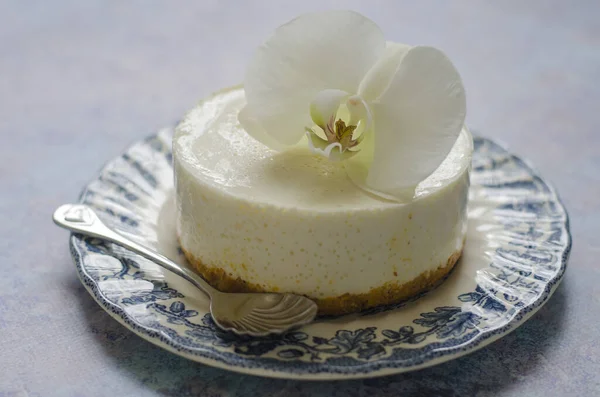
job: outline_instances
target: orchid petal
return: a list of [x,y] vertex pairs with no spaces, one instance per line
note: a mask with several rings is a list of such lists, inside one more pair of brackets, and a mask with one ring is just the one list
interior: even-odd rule
[[365,132],[370,130],[373,122],[372,113],[368,105],[362,97],[355,95],[350,97],[346,103],[346,106],[350,114],[350,125],[358,125],[359,121],[364,121],[363,131]]
[[366,183],[373,189],[393,195],[402,195],[430,175],[447,156],[459,135],[464,123],[466,108],[465,92],[459,74],[449,59],[439,50],[429,47],[413,47],[404,56],[386,91],[375,101],[371,103],[376,133],[374,143],[372,161]]
[[361,82],[358,91],[358,95],[368,101],[377,99],[388,87],[397,70],[402,59],[412,46],[404,44],[391,42],[387,42],[385,50],[383,54],[368,72]]
[[414,189],[395,190],[394,194],[386,193],[371,187],[367,184],[367,179],[369,174],[369,170],[373,161],[374,136],[373,131],[368,131],[363,134],[364,138],[360,145],[360,151],[354,156],[343,163],[347,174],[351,181],[358,187],[378,198],[394,202],[405,202],[410,200],[414,195]]
[[287,146],[280,143],[270,136],[260,124],[256,118],[252,117],[251,113],[246,106],[238,113],[238,120],[248,134],[261,143],[266,146],[272,149],[279,151],[284,150]]
[[[273,35],[258,49],[247,68],[244,85],[248,109],[267,134],[280,143],[286,145],[294,144],[302,138],[305,127],[312,124],[309,115],[310,103],[319,92],[326,89],[335,89],[356,93],[361,80],[383,52],[385,48],[385,40],[381,31],[375,23],[362,15],[351,11],[328,11],[303,15],[278,28]],[[254,130],[250,128],[248,132],[252,135]]]
[[326,89],[318,93],[310,104],[310,114],[313,121],[316,125],[325,130],[332,117],[335,119],[338,109],[343,101],[351,95],[345,91],[334,89]]

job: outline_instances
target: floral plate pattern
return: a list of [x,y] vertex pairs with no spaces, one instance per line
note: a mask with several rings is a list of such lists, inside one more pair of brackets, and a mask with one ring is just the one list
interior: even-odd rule
[[[411,301],[338,318],[322,318],[314,323],[283,335],[264,338],[239,337],[217,329],[209,313],[207,298],[185,281],[166,272],[149,261],[114,244],[74,234],[70,239],[70,246],[80,279],[98,303],[123,325],[156,345],[198,362],[239,372],[261,376],[301,379],[339,379],[371,377],[403,372],[437,364],[474,351],[510,332],[526,320],[549,299],[564,274],[571,243],[567,214],[553,189],[526,163],[490,140],[476,137],[471,180],[467,244],[459,264],[446,280],[434,290]],[[108,163],[97,177],[83,191],[80,201],[94,207],[105,222],[129,237],[181,263],[186,263],[175,240],[171,141],[173,129],[166,128],[129,148],[124,154]]]

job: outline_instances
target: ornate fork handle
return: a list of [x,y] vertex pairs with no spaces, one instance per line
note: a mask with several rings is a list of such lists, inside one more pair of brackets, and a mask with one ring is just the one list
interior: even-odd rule
[[211,286],[197,274],[190,270],[175,263],[164,256],[148,248],[141,245],[118,233],[104,224],[91,207],[81,204],[67,204],[61,206],[54,212],[53,217],[54,222],[59,226],[77,233],[79,233],[106,240],[124,247],[148,259],[162,267],[182,277],[197,287],[205,293],[211,298],[220,292]]

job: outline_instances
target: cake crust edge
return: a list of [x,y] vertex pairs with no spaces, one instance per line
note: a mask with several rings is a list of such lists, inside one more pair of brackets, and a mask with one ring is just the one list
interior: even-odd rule
[[[317,303],[319,315],[343,315],[358,312],[378,306],[398,303],[409,299],[421,293],[432,289],[438,285],[453,269],[462,255],[464,244],[461,248],[453,253],[446,262],[440,265],[437,269],[424,272],[409,282],[400,284],[392,280],[387,282],[364,293],[354,294],[347,293],[333,297],[322,298],[308,297]],[[195,271],[201,275],[209,284],[218,290],[224,292],[282,292],[275,289],[267,289],[257,284],[251,283],[239,277],[233,277],[221,268],[207,266],[182,247],[184,255]]]

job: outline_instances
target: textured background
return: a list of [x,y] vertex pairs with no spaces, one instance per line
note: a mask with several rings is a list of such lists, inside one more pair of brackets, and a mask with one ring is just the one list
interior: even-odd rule
[[[396,396],[401,395],[478,396],[567,396],[600,395],[600,269],[598,265],[600,210],[600,1],[486,1],[236,1],[57,1],[0,1],[0,296],[0,396],[200,395],[209,396]],[[446,51],[462,73],[468,96],[468,123],[472,128],[509,146],[514,152],[530,159],[560,192],[570,214],[574,243],[568,273],[553,298],[525,325],[495,344],[459,360],[418,372],[372,380],[322,383],[265,380],[209,368],[163,351],[129,332],[105,314],[79,284],[68,252],[67,233],[51,225],[50,214],[57,205],[75,200],[82,186],[91,179],[104,162],[120,153],[128,144],[177,119],[200,98],[221,87],[240,82],[249,53],[275,27],[302,12],[322,8],[349,8],[359,10],[380,24],[390,40],[437,46]]]

